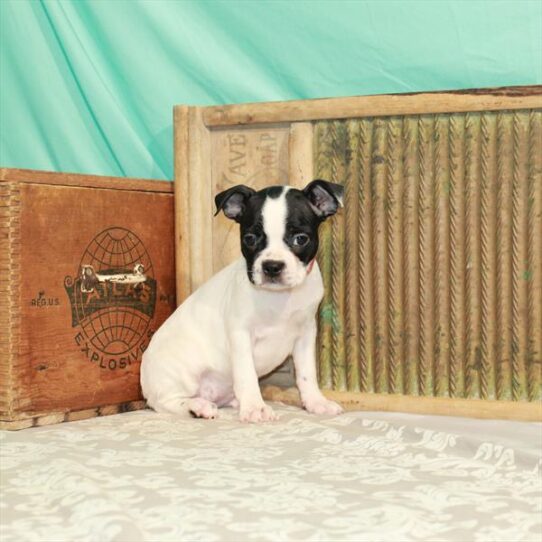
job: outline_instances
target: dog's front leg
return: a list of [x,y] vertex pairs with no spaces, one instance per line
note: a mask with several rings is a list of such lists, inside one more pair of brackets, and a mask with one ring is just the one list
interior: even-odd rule
[[316,354],[315,350],[317,329],[315,320],[306,326],[308,327],[295,343],[293,353],[293,357],[296,374],[296,381],[301,397],[303,405],[307,411],[317,414],[326,414],[335,415],[339,414],[343,411],[342,407],[338,404],[325,398],[318,386],[316,370]]
[[230,343],[232,354],[232,365],[234,393],[239,403],[240,415],[241,422],[256,422],[277,420],[277,417],[272,408],[265,404],[262,398],[252,352],[252,347],[250,334],[241,330],[230,331]]

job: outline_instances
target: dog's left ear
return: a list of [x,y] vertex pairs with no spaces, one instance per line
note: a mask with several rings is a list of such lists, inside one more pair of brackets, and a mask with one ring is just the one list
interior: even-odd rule
[[343,186],[323,180],[317,179],[308,184],[303,190],[304,194],[308,199],[314,211],[320,218],[324,219],[336,213],[339,208],[343,206],[343,199],[344,191]]
[[245,209],[247,200],[256,193],[253,189],[244,185],[238,185],[216,195],[215,198],[216,209],[215,216],[223,209],[225,216],[238,222],[242,216]]

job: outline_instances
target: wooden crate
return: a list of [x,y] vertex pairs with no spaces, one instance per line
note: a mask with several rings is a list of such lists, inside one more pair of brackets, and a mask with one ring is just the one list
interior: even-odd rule
[[[213,194],[241,182],[257,188],[284,182],[300,188],[317,176],[346,186],[345,211],[322,227],[319,259],[326,291],[319,315],[318,362],[320,383],[328,395],[350,407],[518,419],[541,419],[542,307],[542,86],[377,96],[207,107],[175,107],[177,290],[179,302],[204,281],[239,254],[237,225],[221,216],[213,218]],[[293,400],[295,393],[274,388],[266,390],[267,397]]]
[[144,407],[139,385],[139,368],[141,356],[153,333],[175,308],[173,197],[172,183],[10,169],[1,169],[0,177],[0,428],[14,429],[85,418]]

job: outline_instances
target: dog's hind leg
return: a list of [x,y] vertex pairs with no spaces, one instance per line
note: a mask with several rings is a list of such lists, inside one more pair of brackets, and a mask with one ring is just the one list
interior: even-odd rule
[[196,379],[191,380],[180,389],[170,385],[166,393],[163,388],[160,394],[149,394],[147,399],[149,406],[158,412],[185,415],[191,414],[195,417],[210,419],[217,417],[219,407],[230,405],[235,401],[231,380],[226,376],[213,371],[205,371]]
[[209,371],[204,372],[201,376],[197,396],[207,400],[215,404],[219,407],[228,406],[234,406],[230,404],[235,400],[233,388],[232,380],[225,375],[220,374],[214,371]]

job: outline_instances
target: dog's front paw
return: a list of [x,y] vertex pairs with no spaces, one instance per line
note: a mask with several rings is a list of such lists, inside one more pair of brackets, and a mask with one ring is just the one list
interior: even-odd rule
[[241,402],[240,409],[240,421],[254,423],[277,420],[278,417],[271,407],[262,402],[252,403],[244,405]]
[[306,410],[311,413],[321,415],[336,415],[341,414],[344,410],[340,405],[321,396],[322,397],[316,397],[303,400],[303,405]]

